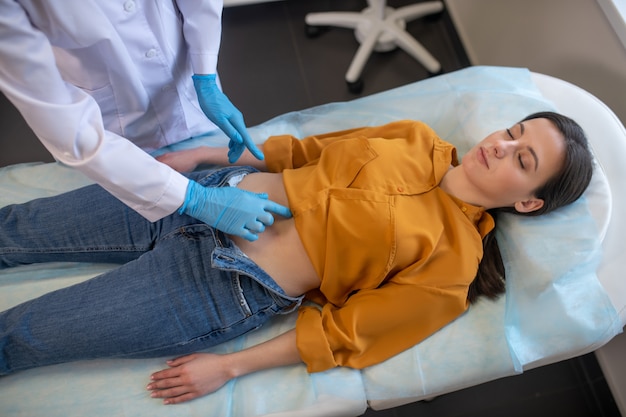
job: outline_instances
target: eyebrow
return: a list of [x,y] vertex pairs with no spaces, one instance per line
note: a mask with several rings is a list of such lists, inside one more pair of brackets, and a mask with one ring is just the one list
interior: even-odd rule
[[[539,162],[538,159],[537,155],[535,151],[532,147],[528,146],[527,149],[530,153],[534,159],[535,163],[535,171],[537,171]],[[525,126],[524,125],[521,121],[520,123],[518,123],[520,127],[521,135],[523,135],[525,130]]]

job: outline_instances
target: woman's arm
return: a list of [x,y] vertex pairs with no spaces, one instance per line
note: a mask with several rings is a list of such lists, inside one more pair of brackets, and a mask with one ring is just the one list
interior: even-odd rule
[[[199,165],[206,164],[220,165],[222,166],[231,165],[228,159],[228,148],[224,147],[209,147],[203,146],[201,147],[168,153],[158,156],[157,160],[171,167],[179,172],[190,172],[196,169]],[[238,160],[234,165],[241,165],[252,166],[262,171],[267,171],[267,166],[263,160],[259,160],[255,157],[246,149]],[[263,145],[256,145],[262,151]]]
[[191,400],[205,395],[215,391],[234,378],[265,369],[301,363],[302,361],[296,346],[296,330],[291,330],[279,336],[244,350],[223,355],[204,353],[198,353],[185,356],[166,362],[170,368],[155,373],[151,375],[152,382],[146,388],[152,392],[152,398],[163,398],[164,404],[175,404]]

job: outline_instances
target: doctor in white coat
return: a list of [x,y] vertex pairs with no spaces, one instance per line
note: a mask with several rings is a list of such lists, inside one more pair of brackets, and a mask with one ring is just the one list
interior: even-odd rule
[[201,186],[151,157],[147,152],[219,128],[229,136],[229,161],[235,162],[246,147],[260,160],[264,156],[249,137],[241,114],[216,85],[216,72],[221,33],[222,0],[74,0],[52,1],[24,0],[0,0],[0,89],[20,112],[33,131],[56,160],[83,173],[150,221],[155,221],[178,210],[180,214],[188,214],[221,230],[253,240],[273,221],[272,213],[290,217],[289,209],[267,200],[267,196],[248,193],[233,187],[210,189]]

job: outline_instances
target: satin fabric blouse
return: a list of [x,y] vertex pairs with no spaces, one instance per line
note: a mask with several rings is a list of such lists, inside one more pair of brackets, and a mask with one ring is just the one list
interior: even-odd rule
[[377,127],[367,127],[298,139],[291,136],[272,137],[263,145],[269,171],[282,172],[289,202],[300,237],[321,281],[319,290],[306,295],[321,307],[305,306],[300,308],[296,326],[298,349],[310,372],[323,371],[336,366],[361,368],[378,363],[418,343],[462,314],[468,308],[467,293],[483,254],[482,239],[495,226],[492,217],[482,208],[467,204],[445,193],[438,185],[450,166],[458,164],[455,148],[438,137],[435,132],[422,122],[400,121]]

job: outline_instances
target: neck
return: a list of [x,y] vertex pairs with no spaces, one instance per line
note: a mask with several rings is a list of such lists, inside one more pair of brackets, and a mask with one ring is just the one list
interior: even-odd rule
[[441,189],[450,195],[472,205],[484,207],[487,209],[492,208],[481,199],[472,185],[467,180],[463,172],[460,164],[455,167],[451,167],[443,177],[439,185]]

